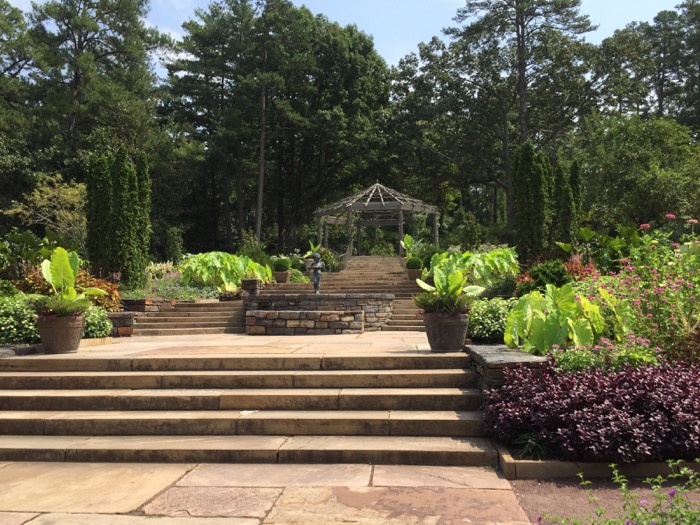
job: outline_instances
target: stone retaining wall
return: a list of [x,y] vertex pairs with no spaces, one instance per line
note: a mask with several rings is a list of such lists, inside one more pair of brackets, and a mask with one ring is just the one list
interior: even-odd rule
[[362,311],[364,315],[364,331],[379,331],[392,318],[394,294],[306,294],[262,294],[249,296],[246,300],[245,307],[247,311],[255,310],[274,311],[302,311],[306,312],[317,311],[355,312]]
[[363,311],[307,311],[247,310],[246,315],[246,335],[319,335],[342,334],[356,334],[363,333],[365,326]]
[[500,387],[505,383],[504,370],[508,368],[516,368],[522,366],[533,368],[540,368],[547,358],[532,355],[519,350],[509,348],[505,346],[487,346],[469,345],[468,348],[472,360],[473,366],[479,374],[478,385],[482,390],[495,387]]

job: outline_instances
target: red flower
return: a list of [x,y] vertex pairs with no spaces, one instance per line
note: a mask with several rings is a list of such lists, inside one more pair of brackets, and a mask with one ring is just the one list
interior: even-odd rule
[[670,219],[674,219],[676,218],[675,214],[670,213],[665,215],[665,218]]
[[646,223],[644,224],[642,224],[638,227],[641,229],[648,229],[650,228],[650,224]]

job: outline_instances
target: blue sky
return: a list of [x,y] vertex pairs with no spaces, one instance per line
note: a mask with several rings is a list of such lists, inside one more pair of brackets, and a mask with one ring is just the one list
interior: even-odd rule
[[[428,41],[434,36],[441,36],[442,28],[450,26],[458,8],[464,4],[464,0],[292,0],[295,5],[305,5],[315,14],[321,13],[342,25],[356,24],[360,30],[374,37],[375,47],[390,65],[396,65],[400,58],[417,49],[417,43]],[[587,40],[596,43],[632,21],[650,21],[660,10],[673,9],[682,0],[581,0],[581,12],[590,16],[592,23],[599,26],[598,32],[587,35]],[[175,37],[181,36],[183,32],[181,26],[184,21],[193,17],[196,7],[206,8],[211,0],[151,0],[151,9],[147,18],[150,24]],[[14,5],[26,11],[30,8],[31,0],[8,0]]]

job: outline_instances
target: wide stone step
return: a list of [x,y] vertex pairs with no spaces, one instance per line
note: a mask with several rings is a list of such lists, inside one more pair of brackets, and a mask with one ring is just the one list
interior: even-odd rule
[[0,390],[38,389],[42,390],[81,389],[190,389],[213,388],[225,389],[238,388],[356,388],[415,388],[432,387],[436,388],[473,387],[476,383],[476,371],[463,369],[413,370],[400,370],[319,371],[200,371],[178,372],[167,371],[149,372],[6,372],[0,376]]
[[144,435],[348,435],[371,436],[484,436],[480,413],[471,411],[276,411],[191,411],[0,411],[0,435],[78,435],[121,436]]
[[[89,357],[80,354],[13,357],[0,359],[0,371],[28,372],[55,371],[200,371],[249,370],[253,371],[268,370],[293,370],[297,371],[320,370],[386,370],[401,369],[406,370],[465,369],[470,367],[471,360],[469,355],[462,352],[448,353],[432,353],[405,355],[391,353],[323,354],[321,345],[318,354],[246,354],[211,356],[183,356],[179,355],[112,358]],[[227,347],[221,346],[221,353],[225,354]]]
[[7,410],[35,411],[40,410],[209,410],[459,410],[477,410],[481,404],[481,391],[473,388],[390,389],[386,388],[319,388],[315,389],[154,389],[46,390],[0,390],[0,406]]
[[389,325],[389,324],[382,327],[382,331],[391,332],[423,332],[423,333],[427,331],[423,325]]
[[172,310],[156,312],[147,312],[136,317],[137,320],[141,320],[145,318],[153,318],[157,319],[164,318],[172,319],[176,318],[180,320],[191,318],[197,319],[199,318],[222,319],[228,319],[234,317],[239,317],[244,315],[244,310],[242,307],[237,309],[228,311],[212,310],[214,311],[200,310],[184,310],[182,311]]
[[495,466],[498,457],[489,438],[365,436],[252,436],[0,436],[0,461],[65,461],[88,462],[198,462],[299,463],[352,463],[475,466]]
[[140,336],[166,336],[189,335],[218,334],[240,334],[245,333],[245,327],[220,327],[198,328],[140,328],[135,325],[133,335]]

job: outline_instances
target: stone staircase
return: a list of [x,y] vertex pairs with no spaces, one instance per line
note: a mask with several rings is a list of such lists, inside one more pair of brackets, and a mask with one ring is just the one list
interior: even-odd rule
[[118,357],[83,355],[0,358],[0,461],[179,462],[355,463],[445,465],[496,465],[496,453],[489,439],[483,437],[480,412],[481,396],[468,354],[393,353],[377,354],[344,352],[332,354],[208,354],[184,347],[175,353]]
[[173,305],[161,306],[159,311],[138,313],[135,318],[133,335],[146,336],[236,333],[245,333],[245,314],[242,301],[220,302],[191,303],[180,303]]
[[[400,257],[359,256],[351,258],[343,271],[334,273],[325,272],[322,277],[321,292],[326,293],[372,293],[391,294],[395,296],[393,317],[382,330],[389,331],[425,331],[418,309],[413,303],[412,297],[421,290],[414,282],[409,281]],[[245,333],[245,314],[241,301],[231,302],[181,303],[161,307],[159,312],[138,313],[134,323],[134,335],[150,336],[167,335]],[[263,289],[262,294],[278,294],[309,293],[313,291],[312,283],[271,283]]]
[[[422,320],[419,316],[419,309],[413,304],[412,297],[421,291],[415,282],[409,281],[405,270],[402,265],[401,258],[394,256],[357,256],[351,258],[348,262],[345,269],[340,272],[334,273],[327,272],[323,274],[321,284],[321,293],[371,293],[394,294],[394,315],[383,329],[387,331],[425,331]],[[273,283],[265,287],[262,294],[287,293],[308,293],[313,290],[312,284],[297,284],[289,283],[281,284]]]

